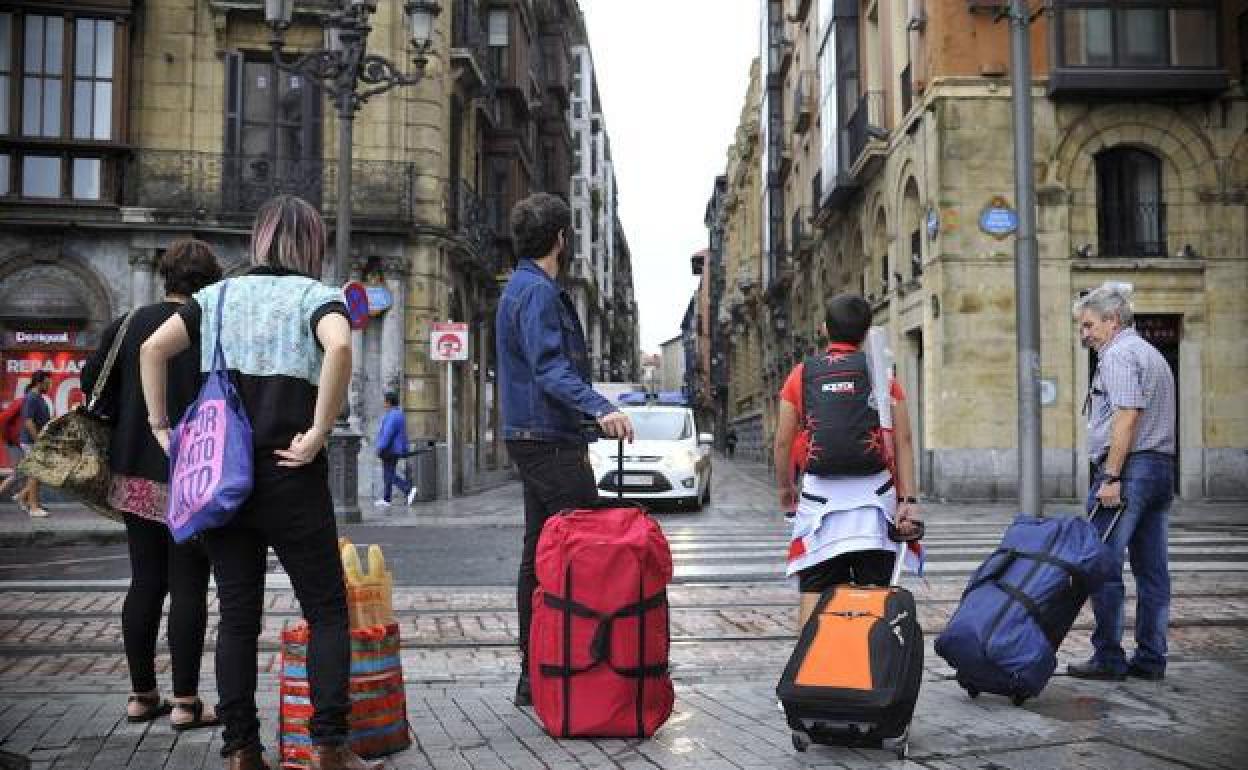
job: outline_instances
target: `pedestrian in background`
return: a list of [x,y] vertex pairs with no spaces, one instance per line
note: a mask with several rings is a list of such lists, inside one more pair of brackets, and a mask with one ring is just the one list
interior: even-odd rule
[[[140,345],[185,304],[193,293],[221,279],[222,271],[209,244],[188,238],[169,245],[158,266],[166,294],[162,301],[135,309],[97,408],[113,426],[108,458],[112,475],[108,503],[124,515],[132,576],[122,610],[122,632],[132,686],[126,713],[130,722],[147,722],[168,712],[175,731],[215,725],[218,717],[197,695],[207,617],[207,590],[211,566],[200,542],[175,543],[165,522],[169,472],[168,458],[148,426],[149,417],[140,386],[139,355]],[[200,383],[198,346],[191,346],[168,362],[166,395],[163,413],[176,422],[197,396]],[[160,698],[155,671],[155,654],[165,596],[170,596],[168,632],[173,684],[173,705]],[[87,360],[81,374],[83,392],[91,393],[125,317],[116,319],[103,333],[99,346]]]
[[[7,459],[11,466],[11,472],[0,485],[0,496],[6,494],[14,487],[24,487],[25,478],[18,470],[18,466],[23,456],[20,446],[20,436],[22,427],[21,412],[25,396],[24,394],[15,398],[0,411],[0,438],[4,443]],[[18,502],[20,508],[22,504],[14,494],[14,500]]]
[[913,473],[913,450],[904,392],[894,379],[888,384],[892,413],[892,432],[883,429],[873,403],[871,369],[861,347],[870,328],[872,309],[860,295],[841,294],[828,301],[824,332],[830,344],[822,355],[808,357],[792,369],[780,391],[774,458],[781,509],[795,512],[787,575],[798,579],[800,593],[799,628],[807,621],[822,594],[837,584],[888,586],[895,563],[896,549],[888,531],[891,522],[904,538],[916,534],[920,520]]
[[585,335],[570,295],[556,282],[572,230],[570,209],[559,197],[539,192],[518,202],[511,212],[510,226],[519,262],[501,296],[496,316],[496,346],[504,437],[509,455],[518,468],[524,489],[525,529],[517,586],[517,600],[521,670],[515,696],[516,706],[532,705],[527,660],[533,592],[536,586],[535,561],[538,540],[545,521],[558,510],[588,507],[597,501],[597,485],[588,456],[588,444],[582,421],[588,417],[596,419],[606,437],[633,439],[631,420],[592,388]]
[[735,451],[738,439],[735,429],[730,428],[725,438],[725,443],[727,456],[731,458],[735,456]]
[[[46,371],[41,370],[35,372],[25,391],[20,414],[21,425],[19,446],[23,456],[30,453],[37,438],[51,418],[51,410],[45,396],[50,387],[51,381],[50,374]],[[33,518],[42,518],[50,515],[41,505],[39,499],[39,481],[32,476],[27,478],[23,487],[14,497],[19,506]]]
[[410,479],[398,474],[398,463],[409,454],[409,445],[404,414],[399,405],[399,395],[394,392],[388,392],[383,395],[386,409],[382,417],[376,442],[376,452],[382,463],[383,473],[383,495],[374,505],[383,508],[390,507],[392,487],[398,486],[410,506],[413,503],[418,490]]
[[362,760],[346,745],[350,646],[347,604],[324,447],[344,400],[351,370],[350,328],[342,291],[319,283],[326,234],[318,211],[303,199],[282,195],[265,202],[258,211],[252,234],[252,267],[244,274],[199,291],[151,337],[142,347],[143,390],[156,438],[167,449],[171,426],[164,408],[166,362],[189,346],[201,343],[200,371],[207,372],[212,366],[219,292],[226,291],[221,330],[224,357],[253,428],[254,474],[252,493],[227,526],[205,531],[202,537],[213,565],[220,607],[216,668],[227,770],[265,769],[256,707],[257,641],[261,631],[267,549],[271,546],[286,571],[310,631],[307,666],[313,712],[309,724],[312,770],[360,770],[381,767]]
[[[1106,284],[1075,301],[1073,311],[1082,344],[1097,352],[1097,364],[1085,403],[1089,460],[1092,466],[1087,508],[1126,506],[1107,543],[1118,563],[1117,575],[1090,597],[1097,623],[1091,640],[1094,648],[1090,661],[1068,666],[1069,674],[1078,678],[1120,680],[1129,675],[1149,680],[1163,679],[1167,661],[1167,632],[1170,598],[1167,544],[1169,508],[1173,499],[1176,410],[1175,382],[1169,365],[1159,351],[1135,332],[1129,292],[1119,284]],[[1128,548],[1138,595],[1135,628],[1136,652],[1129,661],[1122,646],[1124,587],[1121,575],[1124,553]],[[1099,527],[1108,526],[1110,517],[1096,517]]]

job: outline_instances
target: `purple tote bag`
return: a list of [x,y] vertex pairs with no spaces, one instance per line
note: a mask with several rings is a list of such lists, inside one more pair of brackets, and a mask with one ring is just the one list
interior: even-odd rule
[[172,433],[170,444],[170,480],[166,520],[176,542],[183,543],[204,531],[228,524],[251,493],[253,485],[253,438],[251,424],[243,408],[239,395],[229,377],[221,341],[223,308],[228,282],[223,282],[219,290],[215,329],[215,343],[212,368],[197,397]]

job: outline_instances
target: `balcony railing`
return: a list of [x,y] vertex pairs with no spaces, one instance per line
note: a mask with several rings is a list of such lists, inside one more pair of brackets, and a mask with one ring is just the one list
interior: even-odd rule
[[866,148],[869,138],[883,139],[887,137],[887,131],[883,128],[884,104],[884,91],[869,91],[861,96],[854,112],[850,117],[847,125],[849,144],[849,165],[853,166]]
[[492,267],[497,229],[496,215],[466,180],[460,180],[452,186],[452,206],[448,207],[451,229],[460,235],[470,246],[483,263]]
[[1098,255],[1105,257],[1166,257],[1166,207],[1164,203],[1138,203],[1130,204],[1099,205],[1097,210],[1098,224]]
[[[277,194],[294,194],[316,205],[328,217],[335,216],[338,163],[333,160],[309,159],[274,159],[267,156],[235,156],[184,151],[139,150],[128,160],[123,173],[122,202],[126,206],[151,209],[167,218],[193,220],[241,218],[250,219],[262,202]],[[416,169],[413,163],[357,160],[352,163],[352,212],[355,225],[389,226],[412,223],[414,215]]]

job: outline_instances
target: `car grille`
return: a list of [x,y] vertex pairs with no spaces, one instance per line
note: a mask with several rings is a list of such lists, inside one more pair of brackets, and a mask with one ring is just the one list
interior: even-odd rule
[[[654,463],[660,462],[663,458],[660,456],[633,456],[625,455],[623,459],[626,463],[631,462]],[[609,460],[613,463],[617,463],[619,460],[619,455],[615,456],[610,456]]]
[[[630,483],[623,486],[623,492],[646,492],[657,493],[671,490],[672,486],[662,474],[649,472],[635,471],[626,471],[624,476],[640,478],[644,477],[648,479],[647,483],[641,484],[634,482],[630,479]],[[620,491],[619,474],[615,470],[604,475],[599,485],[600,489],[611,491]]]

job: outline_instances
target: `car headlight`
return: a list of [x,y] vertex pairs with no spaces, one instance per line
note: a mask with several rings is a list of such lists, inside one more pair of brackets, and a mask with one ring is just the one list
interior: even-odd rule
[[668,465],[674,469],[680,470],[691,471],[695,468],[700,456],[696,450],[683,449],[675,452],[668,457]]

